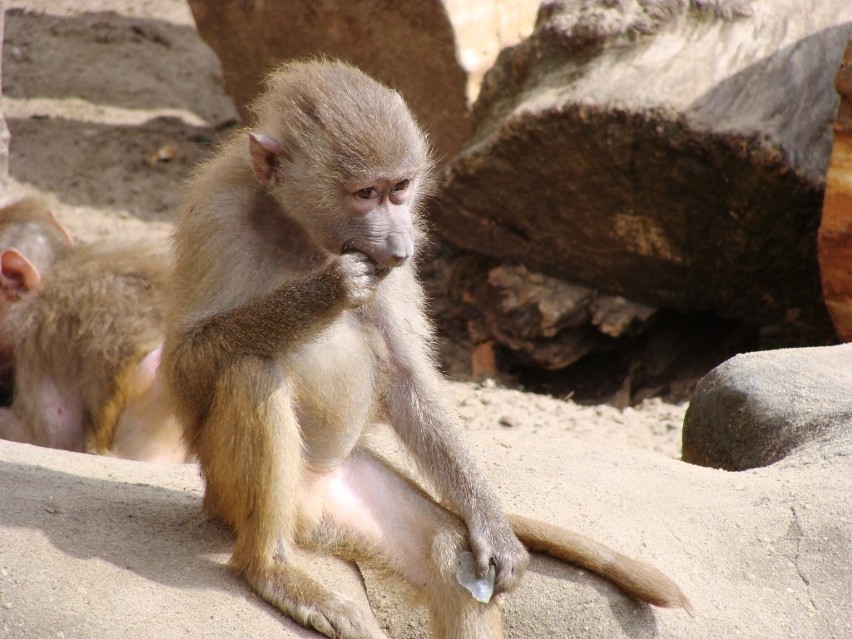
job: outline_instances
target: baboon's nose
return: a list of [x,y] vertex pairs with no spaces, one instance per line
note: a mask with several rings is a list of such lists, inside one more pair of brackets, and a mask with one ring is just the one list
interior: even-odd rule
[[399,267],[406,263],[413,254],[413,245],[410,234],[398,232],[389,234],[387,245],[388,250],[387,255],[388,265],[395,267]]

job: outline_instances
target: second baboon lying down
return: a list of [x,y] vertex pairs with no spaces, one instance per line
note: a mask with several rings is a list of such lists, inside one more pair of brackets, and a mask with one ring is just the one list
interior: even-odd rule
[[[316,61],[285,65],[268,78],[266,93],[256,102],[257,126],[238,133],[197,173],[183,205],[175,232],[176,263],[162,364],[187,441],[203,468],[206,506],[236,531],[231,563],[258,594],[300,622],[331,636],[350,639],[383,636],[354,604],[299,564],[300,548],[374,564],[411,585],[426,601],[434,636],[450,639],[503,636],[498,598],[481,592],[477,601],[458,581],[459,562],[471,559],[475,576],[498,596],[517,587],[529,557],[522,543],[581,564],[615,581],[633,595],[661,605],[689,606],[677,586],[655,569],[560,528],[504,514],[498,499],[459,437],[456,420],[432,358],[432,334],[412,261],[422,236],[417,213],[429,188],[431,163],[426,141],[400,96],[346,64]],[[372,426],[387,422],[413,458],[437,499],[384,461],[365,443]]]
[[88,246],[75,244],[41,199],[27,198],[0,210],[0,358],[14,370],[13,406],[0,410],[0,438],[56,448],[112,455],[130,459],[184,462],[187,456],[177,424],[169,408],[157,373],[163,329],[164,295],[169,264],[160,247],[150,242],[108,243]]

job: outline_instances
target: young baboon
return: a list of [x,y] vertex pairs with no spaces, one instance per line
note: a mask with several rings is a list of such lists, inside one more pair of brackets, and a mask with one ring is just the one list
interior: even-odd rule
[[14,372],[13,406],[0,410],[0,438],[50,447],[112,455],[138,460],[185,461],[186,453],[175,418],[169,410],[157,372],[160,351],[168,261],[156,245],[144,242],[122,245],[75,245],[41,199],[27,198],[0,210],[0,357]]
[[28,196],[0,208],[0,377],[3,395],[9,397],[14,383],[12,351],[13,344],[7,339],[2,339],[2,329],[8,322],[6,314],[13,304],[41,286],[41,277],[73,242],[69,233],[58,221],[42,198]]
[[[446,638],[502,637],[497,598],[480,604],[456,580],[460,553],[470,549],[480,578],[493,567],[495,595],[515,589],[527,565],[528,555],[503,512],[496,495],[464,447],[432,357],[432,334],[412,262],[422,236],[417,214],[430,185],[431,162],[426,140],[399,95],[342,62],[313,61],[286,64],[268,77],[266,92],[254,104],[257,126],[234,135],[194,176],[175,230],[176,261],[162,365],[189,446],[200,462],[205,483],[205,505],[236,531],[232,563],[258,594],[298,621],[333,637],[380,637],[355,605],[296,565],[298,547],[379,565],[423,594],[435,636]],[[678,588],[657,571],[559,529],[521,518],[513,519],[520,536],[535,546],[595,568],[641,596],[665,605],[686,605]],[[365,436],[379,422],[390,424],[440,501],[395,469],[367,446]]]

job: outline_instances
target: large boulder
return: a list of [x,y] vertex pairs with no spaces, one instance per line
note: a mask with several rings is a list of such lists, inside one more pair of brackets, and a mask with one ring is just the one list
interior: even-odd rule
[[[835,455],[803,448],[778,465],[736,474],[694,466],[638,449],[582,442],[562,424],[468,431],[468,438],[509,509],[575,528],[660,567],[681,585],[698,613],[693,619],[681,610],[662,610],[635,603],[604,582],[578,569],[537,556],[518,591],[504,601],[508,637],[519,639],[670,637],[704,639],[711,637],[827,639],[852,636],[852,611],[848,604],[852,527],[848,512],[852,483],[848,457],[852,450],[848,441],[828,442]],[[226,568],[231,535],[201,515],[200,481],[195,467],[141,464],[0,442],[0,634],[12,637],[73,637],[168,639],[197,635],[214,638],[255,636],[314,637],[268,607]],[[421,616],[371,573],[367,573],[367,590],[378,620],[397,639],[425,639],[428,635]],[[359,580],[344,563],[328,562],[313,568],[366,604]]]
[[249,102],[261,91],[263,76],[281,61],[321,55],[346,60],[401,92],[424,127],[429,131],[439,157],[447,159],[457,152],[470,134],[468,95],[476,95],[483,72],[488,69],[502,46],[513,44],[531,30],[538,0],[481,0],[471,3],[448,0],[361,0],[354,2],[285,0],[245,2],[241,0],[189,0],[200,34],[221,59],[226,89],[234,99],[244,119],[250,121]]
[[845,0],[627,0],[551,0],[542,4],[533,36],[502,53],[484,81],[474,112],[475,134],[445,172],[432,217],[435,228],[457,246],[566,281],[657,308],[670,308],[685,313],[706,311],[759,328],[763,344],[826,343],[834,335],[821,296],[816,255],[816,237],[837,96],[832,83],[852,26],[852,4]]
[[[730,470],[742,470],[770,465],[806,446],[812,448],[830,441],[826,454],[832,454],[838,441],[852,443],[852,343],[828,347],[792,349],[751,353],[736,356],[707,374],[697,385],[684,420],[682,458],[686,462]],[[846,474],[852,471],[847,462]]]

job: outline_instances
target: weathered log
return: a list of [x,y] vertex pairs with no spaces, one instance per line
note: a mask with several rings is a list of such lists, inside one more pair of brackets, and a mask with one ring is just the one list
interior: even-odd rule
[[486,77],[475,109],[475,136],[446,170],[432,217],[436,229],[457,246],[580,285],[654,307],[669,307],[685,313],[707,311],[761,328],[764,345],[829,342],[834,334],[820,294],[816,237],[837,96],[830,86],[846,40],[852,32],[852,4],[845,0],[778,0],[730,1],[634,0],[623,2],[553,0],[543,4],[533,36],[503,53]]
[[834,126],[834,140],[827,174],[822,216],[818,237],[818,250],[823,294],[838,337],[844,341],[852,341],[852,38],[847,44],[843,60],[836,77],[835,86],[841,100]]
[[234,99],[244,119],[250,120],[249,102],[259,93],[264,75],[280,61],[315,56],[326,56],[346,60],[402,92],[423,126],[429,131],[439,157],[448,158],[457,152],[470,134],[468,95],[476,95],[481,78],[502,47],[513,44],[531,31],[538,0],[481,0],[473,5],[459,0],[360,0],[356,2],[285,0],[189,0],[199,32],[221,59],[226,90]]
[[559,370],[575,362],[606,341],[606,337],[616,338],[640,332],[654,313],[654,309],[643,305],[631,303],[621,297],[607,295],[531,271],[522,266],[494,265],[487,260],[469,257],[460,259],[456,265],[450,285],[451,295],[464,304],[463,311],[467,318],[469,334],[475,343],[488,344],[495,342],[511,351],[513,362],[554,370]]

